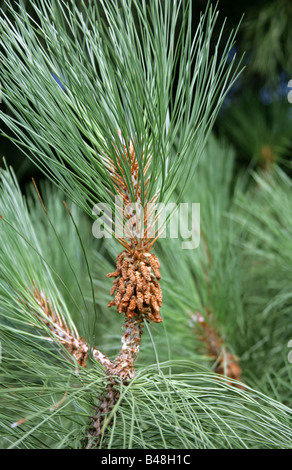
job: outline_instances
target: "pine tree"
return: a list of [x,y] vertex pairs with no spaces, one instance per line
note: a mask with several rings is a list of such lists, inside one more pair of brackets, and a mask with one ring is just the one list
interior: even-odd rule
[[[243,307],[239,289],[241,262],[230,246],[237,234],[232,223],[224,223],[224,212],[230,208],[230,180],[232,173],[232,153],[211,139],[205,158],[200,159],[225,95],[240,72],[235,56],[231,63],[227,60],[235,38],[234,32],[219,53],[220,37],[211,52],[211,44],[217,13],[210,5],[202,16],[196,30],[192,28],[192,2],[137,1],[89,1],[78,8],[75,2],[41,0],[32,3],[35,18],[28,14],[22,1],[18,10],[11,5],[0,21],[3,99],[13,114],[1,114],[2,121],[14,132],[14,140],[57,187],[34,188],[26,201],[21,194],[14,173],[6,167],[1,173],[1,251],[0,306],[3,352],[1,399],[1,420],[5,447],[78,448],[82,447],[147,448],[291,447],[291,411],[284,403],[254,389],[242,379],[235,346],[236,326],[244,327]],[[165,230],[175,216],[174,210],[166,220],[154,209],[171,201],[175,207],[186,198],[192,200],[195,182],[204,207],[202,242],[198,256],[193,259],[193,251],[179,249],[182,240],[164,239]],[[85,214],[102,218],[104,232],[113,240],[89,240]],[[122,337],[115,317],[107,307],[114,307],[124,318]],[[237,319],[232,331],[231,325],[230,308]],[[118,205],[126,208],[112,221]],[[220,292],[220,286],[229,282],[230,290]],[[189,345],[188,353],[178,357],[185,344]],[[197,341],[204,348],[203,352],[193,346]],[[115,256],[118,242],[123,250]],[[183,275],[188,283],[189,291],[182,282]]]

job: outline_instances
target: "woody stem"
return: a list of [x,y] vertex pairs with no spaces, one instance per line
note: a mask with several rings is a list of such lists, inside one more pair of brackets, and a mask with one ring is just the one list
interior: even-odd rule
[[107,375],[112,377],[112,381],[116,375],[121,378],[124,384],[126,383],[134,377],[134,363],[137,358],[140,349],[141,341],[141,337],[143,330],[143,325],[142,320],[138,315],[134,319],[126,320],[123,327],[125,331],[121,338],[122,348],[114,361],[112,361],[95,347],[93,351],[93,357],[105,367],[106,373]]
[[119,354],[113,363],[113,367],[108,370],[107,373],[114,376],[118,376],[122,379],[123,383],[127,383],[129,381],[134,378],[135,372],[134,367],[134,363],[137,358],[140,349],[141,341],[141,337],[143,330],[143,322],[140,316],[138,315],[132,319],[126,320],[124,324],[124,328],[125,332],[122,336],[122,348],[119,353]]

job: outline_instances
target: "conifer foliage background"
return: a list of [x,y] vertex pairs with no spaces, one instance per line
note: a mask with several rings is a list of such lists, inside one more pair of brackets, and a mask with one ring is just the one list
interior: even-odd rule
[[[145,29],[144,46],[146,81],[138,64],[130,68],[132,57],[127,45],[136,23],[128,24],[123,37],[116,28],[111,33],[120,39],[121,54],[111,59],[110,36],[107,49],[97,41],[106,39],[99,30],[94,38],[83,33],[95,20],[81,15],[95,3],[75,1],[72,16],[61,1],[68,22],[62,26],[77,35],[49,37],[53,30],[43,17],[43,29],[39,39],[44,61],[20,62],[39,46],[23,30],[23,18],[12,17],[7,2],[2,2],[1,34],[3,38],[1,56],[4,91],[1,107],[1,154],[4,158],[0,172],[0,448],[172,448],[291,448],[292,325],[291,320],[292,278],[291,105],[287,99],[291,54],[288,47],[291,12],[289,1],[262,3],[247,12],[234,40],[230,27],[236,27],[243,11],[222,0],[219,6],[221,20],[228,16],[224,29],[215,19],[216,9],[207,5],[208,16],[199,33],[193,72],[198,73],[198,81],[193,83],[187,68],[191,33],[171,69],[171,54],[167,56],[149,33],[139,14],[135,19]],[[133,137],[139,178],[150,177],[149,194],[172,201],[200,202],[200,244],[195,250],[182,250],[182,238],[159,238],[153,250],[160,263],[162,293],[161,324],[145,321],[133,380],[109,382],[101,352],[113,362],[121,348],[123,317],[108,306],[113,280],[105,276],[115,270],[119,246],[113,238],[95,239],[92,233],[92,205],[99,200],[110,202],[116,188],[107,172],[109,162],[130,153],[119,133]],[[196,31],[200,11],[206,11],[206,2],[193,1],[193,17],[179,16],[174,35],[168,39],[174,47],[184,25]],[[71,51],[72,44],[76,51],[56,74],[61,55]],[[95,95],[92,76],[95,66],[102,77]],[[93,43],[106,52],[96,66]],[[19,6],[35,18],[35,9],[25,0]],[[148,167],[143,167],[145,147],[154,156]],[[18,45],[12,54],[7,34],[8,29]],[[118,172],[128,183],[131,179],[126,165]],[[34,89],[18,89],[22,76]],[[245,49],[244,70],[239,74],[239,59]],[[86,49],[91,65],[87,71],[82,51]],[[130,1],[110,3],[127,10]],[[171,75],[179,69],[180,60],[187,75]],[[41,8],[49,8],[51,1],[34,2]],[[92,97],[106,96],[103,103],[92,101]],[[148,7],[151,2],[137,1],[132,4]],[[47,65],[46,52],[56,59]],[[136,186],[129,184],[131,202]],[[51,10],[52,25],[59,10]],[[170,28],[176,24],[169,9]],[[155,64],[155,54],[166,62]],[[114,9],[107,18],[96,18],[110,22]],[[95,163],[95,151],[102,155]],[[194,97],[194,104],[188,101],[189,94]],[[133,72],[141,73],[140,82]],[[44,70],[53,74],[44,78]],[[152,3],[161,7],[163,0]],[[174,98],[169,104],[164,96]],[[31,175],[38,183],[30,183]],[[96,120],[91,118],[96,108]]]

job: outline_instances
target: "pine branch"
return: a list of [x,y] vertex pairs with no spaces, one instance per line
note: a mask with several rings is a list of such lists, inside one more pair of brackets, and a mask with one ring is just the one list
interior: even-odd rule
[[[291,448],[291,409],[271,397],[277,390],[264,393],[246,386],[245,390],[235,387],[235,380],[212,373],[210,369],[202,366],[203,356],[194,356],[189,343],[185,341],[184,328],[193,344],[193,337],[186,319],[197,298],[192,279],[184,274],[189,271],[194,253],[186,252],[177,258],[176,268],[170,279],[165,265],[172,253],[168,242],[168,257],[160,259],[163,274],[165,330],[156,332],[151,328],[160,362],[151,364],[147,355],[142,356],[149,339],[144,331],[143,350],[139,353],[140,363],[134,379],[128,384],[112,385],[116,394],[112,401],[104,401],[108,392],[110,400],[109,379],[94,360],[87,368],[79,367],[79,374],[75,375],[75,364],[56,348],[50,348],[47,341],[25,322],[36,322],[53,337],[52,331],[40,318],[47,318],[33,295],[33,282],[30,290],[22,279],[39,279],[42,289],[52,308],[65,318],[69,331],[74,331],[68,310],[62,300],[62,294],[66,284],[60,283],[53,288],[49,281],[53,276],[49,267],[51,259],[65,258],[58,243],[50,243],[46,263],[42,261],[38,272],[40,257],[4,220],[8,218],[42,253],[48,240],[39,229],[36,238],[21,195],[10,174],[1,172],[0,210],[4,217],[1,221],[1,274],[0,291],[1,339],[3,347],[3,359],[1,366],[0,406],[2,446],[13,448],[80,448],[85,435],[94,447],[121,448],[190,448]],[[51,197],[58,215],[51,219],[68,227],[72,225],[64,220],[62,198],[53,193]],[[164,360],[165,336],[167,335],[176,357],[182,356],[182,360]],[[111,263],[99,251],[93,263],[103,274]],[[274,376],[276,388],[280,380],[287,389],[286,394],[290,393],[289,377],[282,370],[277,380]],[[98,303],[103,307],[107,286],[99,280]],[[114,333],[117,321],[113,318],[100,328]],[[80,246],[78,238],[71,236],[72,249]],[[230,292],[235,292],[236,280],[234,276]],[[116,344],[117,335],[110,340],[111,348]],[[217,257],[213,255],[214,268],[218,269]],[[18,301],[25,294],[26,303]],[[93,427],[88,427],[91,413]],[[44,202],[48,212],[52,206]],[[39,220],[36,211],[32,220]],[[86,232],[86,227],[81,224],[80,230]],[[110,341],[108,331],[104,341]],[[36,208],[31,207],[30,217]],[[40,206],[38,214],[44,213]],[[81,317],[77,314],[79,327]],[[10,286],[5,284],[10,279]]]
[[229,352],[222,339],[216,331],[214,317],[209,311],[204,316],[198,311],[191,315],[195,333],[205,348],[207,355],[213,359],[214,363],[214,367],[213,369],[215,373],[226,376],[237,381],[234,386],[244,389],[244,385],[240,385],[242,371],[238,363],[239,359]]
[[37,286],[35,284],[34,287],[33,294],[37,303],[44,315],[41,318],[39,315],[40,320],[48,327],[52,334],[54,339],[48,338],[49,340],[61,343],[76,360],[80,366],[86,367],[86,361],[88,357],[88,352],[89,348],[84,338],[80,337],[76,328],[72,332],[57,310],[54,309],[46,297],[43,291],[38,290]]

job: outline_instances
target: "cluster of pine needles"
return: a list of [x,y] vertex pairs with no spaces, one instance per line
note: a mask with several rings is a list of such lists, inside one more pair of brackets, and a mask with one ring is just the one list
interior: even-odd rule
[[[79,2],[75,0],[46,0],[6,2],[0,14],[0,78],[5,110],[0,108],[1,130],[47,177],[21,191],[14,170],[4,162],[0,174],[0,448],[115,448],[136,449],[291,448],[291,341],[292,220],[291,179],[278,167],[273,146],[260,148],[260,158],[270,162],[251,176],[235,172],[233,149],[211,133],[224,99],[242,71],[240,58],[232,54],[238,28],[225,34],[225,22],[218,24],[218,11],[209,2],[204,13],[198,12],[193,0],[106,0]],[[128,206],[112,226],[111,215],[118,201]],[[153,206],[169,205],[170,211],[164,221],[162,208],[155,213]],[[200,204],[200,222],[193,220],[195,203]],[[243,152],[258,145],[256,136]],[[178,221],[176,234],[167,232]]]
[[[85,446],[111,448],[291,448],[291,365],[288,360],[288,342],[292,337],[288,322],[291,300],[291,180],[278,167],[269,175],[256,173],[247,190],[240,179],[236,187],[232,186],[234,153],[226,144],[211,138],[199,167],[195,195],[201,204],[201,242],[196,250],[180,250],[181,240],[166,237],[157,244],[164,297],[161,323],[144,324],[143,346],[137,360],[135,377],[127,384],[115,382],[110,392],[115,398],[109,407],[103,397],[108,385],[102,365],[94,359],[94,344],[111,359],[117,356],[121,334],[122,320],[107,307],[111,280],[104,276],[115,263],[115,245],[109,240],[97,240],[90,236],[90,223],[81,211],[69,203],[69,213],[63,203],[63,195],[46,183],[41,188],[43,208],[33,185],[24,200],[12,169],[1,170],[1,261],[0,302],[2,355],[0,395],[1,448],[80,448]],[[100,428],[99,436],[89,431],[93,415]],[[216,152],[216,166],[210,156]],[[104,401],[104,414],[99,410]]]

